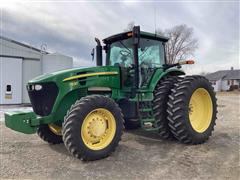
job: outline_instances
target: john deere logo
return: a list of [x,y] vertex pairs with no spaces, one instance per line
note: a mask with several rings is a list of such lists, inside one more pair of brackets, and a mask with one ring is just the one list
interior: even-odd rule
[[69,84],[72,86],[73,86],[73,87],[78,85],[78,81],[73,81]]

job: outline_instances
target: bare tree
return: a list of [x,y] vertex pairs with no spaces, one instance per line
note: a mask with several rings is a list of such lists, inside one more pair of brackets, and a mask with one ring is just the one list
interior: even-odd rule
[[161,35],[169,37],[169,40],[166,45],[166,52],[167,62],[170,64],[172,64],[184,59],[186,59],[192,57],[194,53],[198,46],[198,40],[193,37],[193,28],[190,28],[185,25],[177,25],[179,26],[174,26],[174,27],[170,29],[166,29],[165,31],[158,30],[157,32],[160,36]]
[[124,30],[124,32],[131,31],[132,31],[133,27],[134,27],[135,23],[136,22],[132,21],[130,22],[129,22],[127,26]]
[[[160,35],[169,37],[169,40],[166,45],[166,53],[167,63],[172,64],[191,57],[194,56],[194,53],[198,46],[198,40],[193,37],[194,32],[193,29],[183,24],[184,25],[179,25],[172,27],[174,28],[167,29],[163,31],[158,29],[156,33]],[[132,30],[135,24],[134,21],[130,21],[124,31],[126,32]]]

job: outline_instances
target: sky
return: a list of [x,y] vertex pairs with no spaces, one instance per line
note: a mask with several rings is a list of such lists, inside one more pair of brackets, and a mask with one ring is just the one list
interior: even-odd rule
[[83,1],[36,1],[32,2],[28,1],[12,1],[8,0],[0,2],[1,12],[1,35],[33,46],[40,49],[42,44],[46,44],[48,52],[58,52],[73,57],[75,67],[84,66],[91,66],[95,65],[90,54],[95,45],[94,36],[102,39],[109,36],[123,31],[127,26],[129,22],[133,22],[141,27],[142,31],[154,32],[155,28],[164,30],[181,24],[185,24],[194,29],[194,38],[197,38],[199,46],[195,53],[193,59],[197,62],[193,65],[187,65],[183,68],[190,74],[213,72],[217,70],[234,68],[240,69],[239,50],[239,16],[239,2],[237,1],[152,1]]

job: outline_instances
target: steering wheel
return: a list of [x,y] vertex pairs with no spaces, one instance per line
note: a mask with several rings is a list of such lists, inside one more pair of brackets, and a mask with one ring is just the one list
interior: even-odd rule
[[120,49],[120,53],[121,55],[127,57],[125,56],[130,56],[131,55],[131,51],[126,50],[122,49],[121,51]]

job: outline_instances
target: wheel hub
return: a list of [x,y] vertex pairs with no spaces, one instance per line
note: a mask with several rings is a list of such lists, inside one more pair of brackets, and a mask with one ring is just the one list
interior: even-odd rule
[[91,119],[93,120],[89,122],[88,130],[89,134],[93,136],[100,137],[104,134],[107,128],[107,126],[106,121],[101,118],[96,118],[98,119]]
[[90,112],[86,117],[83,122],[81,130],[81,136],[85,145],[89,148],[93,150],[99,150],[104,148],[110,144],[115,134],[116,130],[116,124],[115,119],[111,112],[106,109],[102,108],[98,108]]
[[211,122],[213,111],[213,107],[211,98],[207,90],[203,88],[199,88],[195,90],[191,97],[189,104],[189,119],[193,129],[196,131],[201,133],[205,131],[209,126]]

